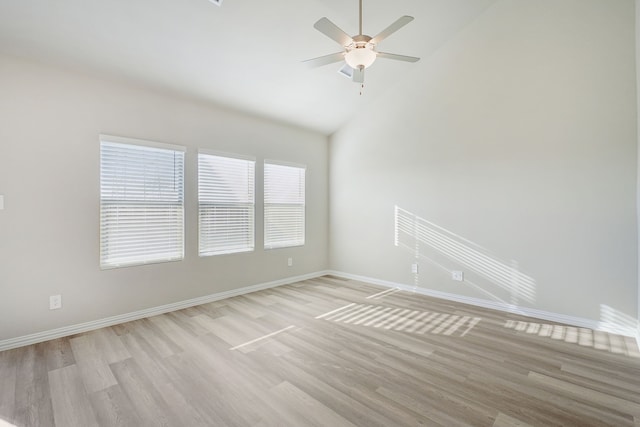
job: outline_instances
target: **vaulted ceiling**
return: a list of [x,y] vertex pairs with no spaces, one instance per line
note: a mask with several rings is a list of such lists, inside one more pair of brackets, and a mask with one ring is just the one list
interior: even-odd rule
[[363,0],[364,33],[373,36],[404,14],[414,16],[415,20],[380,44],[380,50],[423,58],[416,64],[380,59],[366,71],[365,86],[361,96],[359,85],[338,74],[339,63],[311,69],[300,61],[340,51],[337,44],[313,28],[315,22],[324,15],[352,36],[358,32],[358,0],[224,0],[220,7],[206,0],[0,0],[0,53],[56,64],[90,73],[124,79],[253,114],[330,134],[355,115],[363,106],[394,86],[397,81],[409,79],[419,85],[430,55],[461,31],[496,0]]

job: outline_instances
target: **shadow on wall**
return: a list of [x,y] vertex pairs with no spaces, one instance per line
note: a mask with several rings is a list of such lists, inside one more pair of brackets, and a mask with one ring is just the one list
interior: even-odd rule
[[[536,284],[535,280],[519,271],[517,262],[513,260],[509,261],[501,260],[482,247],[429,221],[395,205],[395,245],[406,249],[414,255],[416,261],[425,260],[450,274],[455,270],[461,270],[466,271],[465,284],[478,290],[493,300],[516,306],[523,302],[533,304],[536,300]],[[414,285],[418,286],[418,274],[414,274]]]

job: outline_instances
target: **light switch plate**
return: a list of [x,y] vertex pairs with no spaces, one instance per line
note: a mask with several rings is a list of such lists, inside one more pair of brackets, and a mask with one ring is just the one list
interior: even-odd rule
[[0,195],[0,210],[3,210],[4,208],[4,195]]

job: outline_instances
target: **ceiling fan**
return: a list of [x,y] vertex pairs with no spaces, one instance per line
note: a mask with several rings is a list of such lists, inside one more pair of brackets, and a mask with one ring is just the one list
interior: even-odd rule
[[359,34],[351,37],[327,18],[323,17],[314,24],[314,28],[340,44],[344,48],[344,52],[339,52],[303,61],[313,66],[321,66],[345,60],[347,65],[340,70],[343,75],[351,76],[353,82],[364,83],[364,69],[372,65],[377,57],[416,63],[421,58],[382,52],[376,50],[377,45],[383,40],[413,20],[411,16],[402,16],[373,38],[362,33],[362,0],[359,0]]

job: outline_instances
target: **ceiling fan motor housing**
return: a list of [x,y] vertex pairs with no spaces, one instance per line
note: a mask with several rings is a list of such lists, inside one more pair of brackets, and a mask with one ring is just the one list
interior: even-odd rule
[[346,46],[347,51],[345,55],[345,60],[349,66],[355,69],[368,68],[375,61],[377,54],[375,50],[375,44],[371,43],[372,37],[365,35],[357,35],[352,38],[353,41],[350,45]]

